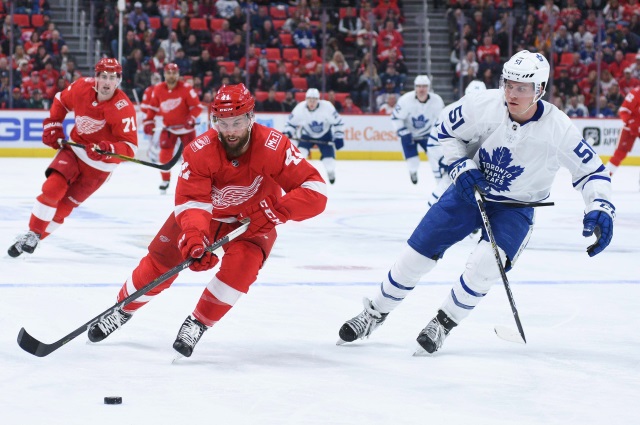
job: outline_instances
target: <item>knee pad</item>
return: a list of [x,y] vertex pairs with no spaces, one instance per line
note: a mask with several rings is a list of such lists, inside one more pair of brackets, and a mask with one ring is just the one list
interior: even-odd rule
[[60,224],[64,223],[65,218],[69,216],[73,209],[79,205],[77,205],[67,198],[63,198],[59,203],[54,216],[53,221],[54,221]]
[[46,203],[53,205],[59,202],[64,196],[68,188],[68,184],[66,179],[63,175],[58,172],[54,170],[47,178],[44,183],[42,187],[42,194],[44,197],[45,204]]
[[[466,268],[463,274],[463,278],[466,284],[472,289],[477,292],[486,293],[494,282],[501,277],[499,268],[495,258],[492,246],[489,242],[482,240],[478,244],[467,260]],[[502,249],[498,248],[502,260],[506,259],[506,254]]]
[[216,275],[217,279],[225,283],[232,288],[244,293],[248,292],[249,287],[257,278],[258,273],[264,263],[265,257],[261,248],[252,242],[242,240],[230,243],[221,261],[220,269]]
[[390,272],[393,279],[404,286],[414,287],[422,276],[433,269],[437,263],[436,261],[430,258],[426,257],[419,253],[409,246],[405,246],[405,247],[401,254],[392,267]]

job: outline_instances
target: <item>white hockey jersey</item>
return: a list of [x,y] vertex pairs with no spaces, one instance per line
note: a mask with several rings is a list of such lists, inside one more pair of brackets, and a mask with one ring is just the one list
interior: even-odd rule
[[414,91],[410,91],[401,96],[391,116],[392,123],[399,136],[411,133],[413,139],[427,139],[431,128],[436,122],[440,113],[444,107],[444,103],[441,97],[433,92],[429,93],[427,100],[423,103],[418,100]]
[[337,139],[344,139],[344,125],[340,116],[333,105],[329,101],[323,100],[319,100],[318,107],[311,112],[308,108],[306,102],[301,102],[295,106],[290,115],[284,129],[283,133],[287,134],[302,141],[309,140],[316,140],[331,141]]
[[439,127],[438,138],[443,150],[445,163],[449,165],[464,157],[473,158],[492,188],[486,199],[494,201],[538,202],[548,198],[552,183],[559,168],[564,167],[571,173],[574,188],[581,191],[584,201],[587,206],[596,199],[610,200],[611,186],[610,177],[598,155],[586,141],[567,115],[546,101],[538,101],[536,115],[522,125],[510,119],[502,90],[494,89],[468,94],[452,105],[447,116]]

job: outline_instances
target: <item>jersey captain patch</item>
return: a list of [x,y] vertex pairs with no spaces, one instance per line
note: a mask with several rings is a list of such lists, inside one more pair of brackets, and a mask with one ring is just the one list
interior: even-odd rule
[[265,146],[273,150],[277,150],[277,148],[282,138],[282,134],[278,133],[274,131],[271,131],[265,142]]

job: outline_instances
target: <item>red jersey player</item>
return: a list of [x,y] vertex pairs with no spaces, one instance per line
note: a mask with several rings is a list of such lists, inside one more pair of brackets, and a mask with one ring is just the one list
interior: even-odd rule
[[[196,137],[195,129],[196,121],[202,110],[198,96],[191,86],[179,80],[179,67],[173,63],[168,63],[165,67],[165,82],[155,85],[144,122],[144,134],[152,135],[155,127],[154,118],[157,114],[162,116],[164,126],[159,139],[160,148],[159,159],[161,163],[167,163],[172,158],[175,146],[178,140],[185,145]],[[159,188],[162,193],[166,193],[170,180],[170,172],[164,170],[161,174],[162,180]]]
[[[117,299],[121,301],[159,276],[189,258],[198,259],[189,267],[196,271],[210,270],[218,263],[218,257],[205,250],[206,246],[240,226],[239,220],[250,219],[250,226],[244,234],[224,245],[224,253],[219,270],[208,284],[191,315],[184,321],[173,346],[180,354],[189,357],[204,331],[218,322],[249,289],[269,255],[277,236],[275,226],[289,220],[300,221],[319,215],[326,207],[326,184],[318,172],[300,153],[287,137],[280,132],[255,122],[254,111],[255,100],[243,84],[221,86],[212,103],[210,120],[213,128],[204,133],[185,147],[183,162],[177,184],[174,210],[150,244],[148,254],[144,257],[120,290]],[[88,338],[94,342],[101,341],[129,320],[133,313],[169,286],[178,276],[174,276],[136,300],[106,316],[88,329]]]
[[611,175],[613,175],[621,163],[632,149],[636,139],[639,135],[640,121],[640,87],[635,87],[627,94],[619,109],[618,113],[624,125],[619,138],[618,143],[613,155],[610,159],[607,165]]
[[[163,81],[161,75],[154,72],[151,76],[151,85],[146,88],[143,93],[142,99],[140,103],[140,112],[145,116],[148,111],[154,88],[158,84]],[[160,149],[159,142],[159,135],[154,132],[151,136],[147,135],[148,141],[148,146],[147,155],[152,162],[159,163],[159,153]]]
[[[22,236],[9,248],[8,253],[11,257],[17,257],[24,252],[33,253],[39,241],[45,238],[64,222],[65,218],[105,182],[121,160],[100,154],[93,149],[98,148],[104,151],[133,157],[137,149],[137,130],[135,109],[125,93],[118,88],[122,77],[122,68],[116,59],[104,58],[95,65],[95,78],[82,78],[55,95],[48,118],[43,121],[43,143],[59,151],[45,172],[46,179],[42,187],[42,192],[37,198],[29,220],[29,232]],[[70,141],[84,145],[84,148],[61,145],[58,140],[65,139],[62,122],[71,110],[75,115],[75,124],[69,136]]]

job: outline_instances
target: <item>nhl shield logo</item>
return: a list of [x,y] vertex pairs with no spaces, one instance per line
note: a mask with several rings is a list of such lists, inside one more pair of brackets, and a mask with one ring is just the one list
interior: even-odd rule
[[583,136],[584,140],[588,142],[592,146],[596,146],[600,145],[601,141],[601,132],[599,128],[595,127],[585,127],[583,130]]

